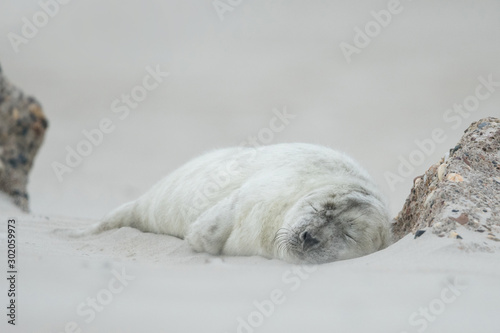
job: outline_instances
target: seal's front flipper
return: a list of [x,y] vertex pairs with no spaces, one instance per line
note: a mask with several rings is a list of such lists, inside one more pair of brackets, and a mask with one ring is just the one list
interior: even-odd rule
[[221,201],[200,216],[191,226],[185,238],[186,240],[195,251],[200,252],[207,252],[214,255],[220,254],[233,229],[235,220],[235,194]]

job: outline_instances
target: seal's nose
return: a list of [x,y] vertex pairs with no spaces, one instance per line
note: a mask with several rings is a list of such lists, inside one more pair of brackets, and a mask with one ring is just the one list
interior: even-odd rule
[[300,234],[300,239],[302,242],[302,247],[303,251],[307,251],[309,249],[313,246],[319,243],[319,240],[318,240],[311,235],[308,231],[305,231]]

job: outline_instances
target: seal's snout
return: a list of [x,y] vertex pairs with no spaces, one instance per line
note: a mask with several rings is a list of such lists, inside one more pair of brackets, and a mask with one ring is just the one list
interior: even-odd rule
[[302,244],[302,250],[305,251],[306,251],[314,246],[320,242],[317,238],[313,237],[311,233],[307,231],[303,231],[299,236]]

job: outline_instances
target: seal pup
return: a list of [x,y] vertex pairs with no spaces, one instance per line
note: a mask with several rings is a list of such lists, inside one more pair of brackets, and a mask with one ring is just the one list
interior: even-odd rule
[[103,220],[80,234],[94,234],[120,227],[132,227],[147,232],[172,235],[186,240],[195,251],[219,255],[259,256],[280,259],[293,263],[323,263],[359,257],[387,247],[390,242],[390,219],[383,196],[369,176],[359,165],[346,155],[326,147],[309,144],[293,143],[247,148],[239,147],[216,150],[194,159],[177,169],[136,200],[122,205],[107,215]]

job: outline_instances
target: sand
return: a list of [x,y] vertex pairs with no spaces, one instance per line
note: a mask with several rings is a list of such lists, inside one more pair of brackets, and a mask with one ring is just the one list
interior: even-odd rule
[[[15,216],[18,222],[18,316],[15,330],[2,322],[3,332],[65,332],[66,325],[73,325],[84,332],[301,332],[305,330],[317,332],[474,332],[496,332],[498,328],[497,310],[500,306],[499,267],[500,254],[498,243],[485,241],[472,231],[460,230],[464,240],[440,238],[428,232],[415,240],[411,234],[387,249],[362,258],[316,266],[294,266],[283,262],[256,257],[217,257],[192,252],[184,241],[168,236],[143,233],[131,228],[125,228],[75,240],[56,234],[54,230],[71,226],[80,227],[90,224],[85,220],[28,215],[13,212],[0,217]],[[113,280],[116,275],[123,276],[124,284]],[[5,245],[6,232],[2,230],[0,238]],[[91,306],[92,298],[96,303],[96,311]],[[3,280],[2,290],[7,290]]]

